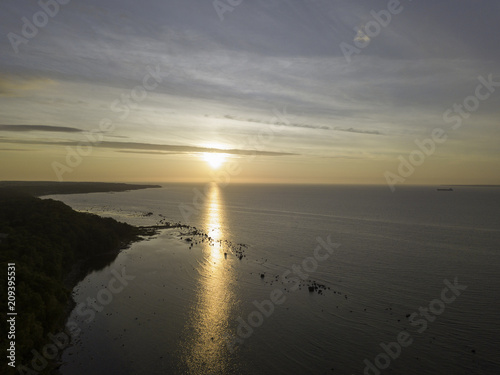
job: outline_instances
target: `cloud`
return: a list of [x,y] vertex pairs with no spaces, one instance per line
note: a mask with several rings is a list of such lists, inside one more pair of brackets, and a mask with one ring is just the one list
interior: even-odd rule
[[293,127],[304,128],[322,130],[331,130],[331,128],[327,126],[319,125],[300,124],[297,124],[294,123],[290,124],[286,124],[286,126]]
[[57,126],[37,125],[0,125],[0,131],[19,132],[29,132],[33,131],[52,132],[74,133],[78,133],[84,131],[76,128]]
[[177,152],[172,152],[154,151],[141,151],[123,150],[119,150],[115,152],[121,153],[138,154],[142,154],[161,155],[165,155],[180,154]]
[[15,75],[0,75],[0,97],[15,97],[24,96],[27,91],[39,90],[44,88],[48,85],[52,85],[56,83],[54,80],[46,78],[34,77],[22,77]]
[[11,148],[0,148],[0,152],[5,151],[20,151],[24,152],[29,151],[34,151],[30,149]]
[[[256,119],[251,118],[245,119],[241,119],[234,116],[229,115],[225,115],[224,118],[236,121],[255,123],[270,125],[275,125],[287,127],[303,128],[312,129],[327,130],[331,130],[331,127],[322,125],[298,124],[300,123],[288,123],[276,121],[275,122]],[[205,117],[209,117],[207,114]]]
[[363,134],[378,135],[382,135],[384,134],[376,130],[363,130],[351,128],[343,128],[335,127],[335,129],[334,130],[346,132],[356,133]]
[[[265,156],[287,156],[298,155],[294,153],[269,151],[241,149],[221,149],[204,147],[181,145],[149,144],[151,143],[121,142],[115,142],[103,141],[92,145],[99,148],[118,149],[122,151],[138,150],[146,153],[157,152],[178,153],[182,153],[186,154],[191,153],[221,153],[233,155],[239,155],[246,156],[250,155]],[[44,145],[67,146],[71,146],[75,147],[82,144],[82,142],[74,141],[55,141],[33,140],[25,140],[1,138],[0,142],[6,143],[23,144]]]
[[[1,38],[0,77],[0,97],[11,96],[0,104],[3,123],[68,125],[83,129],[117,113],[109,105],[129,94],[136,85],[140,85],[149,65],[159,64],[162,81],[145,100],[132,107],[128,118],[117,122],[116,134],[106,134],[106,141],[131,141],[136,143],[103,142],[95,147],[111,149],[118,160],[118,152],[152,154],[211,152],[241,153],[246,150],[221,151],[160,144],[220,144],[221,137],[228,137],[227,148],[251,147],[244,140],[256,137],[259,130],[273,124],[282,126],[265,150],[297,152],[302,155],[312,152],[328,156],[344,150],[364,150],[394,157],[393,150],[405,150],[409,138],[427,136],[433,127],[443,126],[442,113],[474,92],[478,76],[498,71],[500,49],[492,48],[500,39],[500,33],[492,33],[498,20],[498,4],[491,0],[483,1],[480,6],[472,6],[465,0],[447,0],[431,3],[414,1],[377,36],[370,38],[363,32],[373,10],[380,11],[386,4],[356,0],[321,1],[277,0],[279,6],[264,7],[265,0],[250,2],[225,15],[226,21],[221,24],[210,1],[201,3],[191,0],[150,1],[146,6],[130,0],[90,1],[64,9],[64,22],[52,22],[37,38],[22,46],[20,56],[14,55],[7,38]],[[498,142],[499,135],[495,132],[500,96],[493,95],[456,135],[481,144],[480,136]],[[3,35],[21,26],[19,20],[37,10],[37,2],[13,2],[0,16]],[[357,45],[370,42],[369,48],[365,48],[348,64],[339,45],[354,39]],[[297,116],[273,121],[273,108],[285,108]],[[13,133],[12,137],[29,139],[41,135],[16,128],[27,133]],[[64,135],[37,128],[47,138]],[[68,141],[81,133],[66,131]],[[64,146],[58,139],[52,139],[54,145]],[[202,119],[204,113],[211,113],[213,118]]]
[[249,150],[241,149],[221,149],[204,147],[180,145],[174,145],[152,144],[146,143],[124,142],[111,142],[105,141],[98,144],[100,147],[109,148],[115,148],[127,150],[163,151],[178,153],[199,153],[204,152],[217,153],[222,153],[234,155],[249,155],[272,156],[279,156],[296,155],[291,153],[268,151]]

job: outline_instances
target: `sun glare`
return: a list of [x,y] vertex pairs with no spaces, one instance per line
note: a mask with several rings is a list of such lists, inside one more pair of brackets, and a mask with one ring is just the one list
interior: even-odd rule
[[224,162],[226,158],[226,154],[216,153],[205,153],[204,152],[203,157],[205,159],[212,169],[218,169]]

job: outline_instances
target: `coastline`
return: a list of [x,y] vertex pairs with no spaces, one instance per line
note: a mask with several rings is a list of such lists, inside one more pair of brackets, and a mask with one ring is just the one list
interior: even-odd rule
[[[81,332],[62,353],[60,374],[118,373],[121,365],[131,373],[163,373],[177,373],[186,363],[188,350],[203,347],[190,344],[222,347],[219,334],[206,328],[211,316],[219,317],[229,327],[224,332],[237,338],[238,315],[248,324],[248,315],[257,307],[251,301],[269,300],[271,290],[288,286],[281,276],[284,270],[312,255],[312,247],[302,246],[301,237],[331,234],[345,244],[311,276],[318,284],[333,287],[320,295],[309,291],[309,285],[299,284],[301,291],[293,294],[273,315],[276,324],[264,324],[244,345],[243,350],[254,350],[265,364],[277,363],[291,373],[283,354],[297,350],[297,355],[313,372],[322,373],[330,358],[307,361],[318,348],[300,339],[317,330],[324,348],[331,343],[344,355],[337,367],[345,369],[360,367],[365,356],[373,362],[380,341],[370,343],[351,337],[358,327],[369,325],[373,328],[367,332],[375,340],[385,332],[398,332],[407,321],[406,315],[435,296],[435,284],[427,279],[427,266],[438,277],[451,257],[456,255],[456,274],[465,276],[483,272],[484,278],[478,278],[477,298],[469,295],[463,307],[464,317],[460,317],[460,310],[447,309],[442,321],[474,320],[475,305],[484,301],[494,306],[494,296],[488,296],[488,281],[494,273],[494,267],[488,265],[488,248],[493,254],[496,231],[485,237],[472,226],[463,228],[462,224],[475,217],[479,228],[485,223],[492,227],[497,220],[493,208],[495,200],[483,198],[479,207],[487,219],[465,214],[466,221],[458,214],[471,209],[479,193],[474,189],[460,200],[458,196],[435,197],[434,189],[414,190],[423,193],[421,200],[412,202],[412,210],[403,216],[400,225],[391,225],[392,209],[399,210],[400,204],[389,205],[387,215],[374,218],[372,214],[380,211],[377,206],[367,209],[367,218],[356,219],[355,207],[370,207],[360,203],[372,202],[374,196],[361,192],[331,219],[325,219],[321,210],[314,210],[315,218],[299,216],[297,221],[288,223],[265,201],[254,205],[254,199],[243,200],[241,194],[221,196],[220,219],[213,227],[208,214],[191,223],[210,235],[250,243],[246,258],[241,264],[229,251],[227,259],[206,242],[196,245],[204,237],[188,235],[190,228],[163,229],[156,226],[160,219],[176,220],[181,217],[175,210],[183,195],[179,193],[148,190],[119,194],[103,194],[47,197],[65,202],[76,210],[107,216],[138,226],[152,226],[151,230],[159,229],[159,234],[136,243],[121,253],[110,267],[88,276],[74,288],[73,298],[77,305],[97,296],[97,292],[113,277],[112,270],[120,271],[125,265],[128,274],[138,276],[112,303],[104,305],[104,312],[96,311],[96,319],[87,325],[86,316],[73,309],[67,322],[76,322]],[[473,355],[459,349],[460,342],[470,336],[475,341],[483,335],[474,335],[472,328],[449,342],[466,359],[461,363],[467,370],[475,365],[474,359],[491,357],[491,340],[473,347],[479,354]],[[437,359],[447,354],[440,344],[448,337],[446,331],[436,332],[437,341],[423,348],[411,347],[417,355]],[[211,314],[210,306],[220,306],[215,301],[224,295],[228,302],[237,301],[229,315]],[[444,216],[434,222],[425,207],[449,208],[453,221]],[[240,349],[228,361],[235,364],[245,362],[250,369],[255,363]],[[395,371],[399,372],[405,363],[412,374],[418,362],[410,360],[395,363]],[[249,211],[233,203],[243,203],[259,212],[251,220],[245,221]],[[413,280],[405,275],[415,267],[424,271]],[[321,203],[331,195],[326,188],[315,202]],[[281,331],[290,345],[277,347]],[[422,249],[422,239],[428,239],[429,250]],[[478,249],[464,249],[469,242],[476,244]],[[278,349],[261,350],[268,342]],[[493,308],[487,308],[486,318],[493,317]],[[292,212],[302,212],[302,204],[298,203]],[[389,293],[379,294],[379,282]],[[479,259],[476,264],[465,260],[473,256]],[[489,320],[478,329],[487,331]],[[151,371],[142,371],[142,362]],[[449,238],[450,247],[441,246]],[[433,265],[428,266],[429,259],[436,259]],[[219,236],[211,228],[220,228]],[[415,283],[419,284],[418,290],[412,289]],[[180,368],[173,372],[171,364]],[[407,195],[398,202],[407,202]],[[335,200],[343,201],[341,193]],[[352,272],[359,267],[363,273]],[[378,207],[386,207],[382,200]],[[274,229],[267,233],[267,225]],[[272,241],[278,237],[284,242]]]
[[[95,192],[115,192],[160,187],[156,185],[139,185],[95,183],[0,182],[0,204],[2,208],[0,215],[0,231],[2,238],[0,245],[0,263],[14,262],[18,270],[17,278],[24,281],[16,289],[17,299],[16,310],[32,316],[29,324],[19,325],[17,329],[15,368],[2,364],[3,373],[16,373],[20,366],[29,366],[32,362],[32,350],[39,350],[49,342],[47,334],[51,332],[65,332],[67,320],[75,305],[72,295],[73,288],[91,272],[102,268],[114,261],[119,253],[134,243],[157,233],[158,228],[141,228],[92,214],[78,212],[61,202],[50,199],[39,199],[40,196],[52,194],[77,194]],[[57,357],[50,359],[40,374],[57,372],[61,364],[60,357],[70,344],[58,351]],[[51,287],[47,290],[37,291],[37,284],[42,281]],[[45,309],[41,311],[36,301],[41,301]],[[2,338],[2,349],[8,347],[6,341]],[[36,337],[31,337],[37,329],[39,333]]]
[[137,184],[115,183],[89,182],[56,182],[34,181],[0,181],[0,191],[10,190],[19,193],[27,194],[38,197],[50,195],[62,194],[80,194],[100,192],[120,192],[152,188],[161,188],[160,185]]

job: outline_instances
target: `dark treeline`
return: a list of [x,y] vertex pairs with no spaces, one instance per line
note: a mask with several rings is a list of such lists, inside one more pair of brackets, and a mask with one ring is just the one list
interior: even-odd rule
[[[47,341],[48,333],[55,333],[62,330],[72,301],[71,288],[90,271],[101,268],[112,262],[120,250],[139,238],[140,234],[147,234],[145,230],[92,214],[76,212],[62,202],[51,200],[44,200],[7,188],[0,188],[0,254],[1,274],[0,295],[2,303],[2,311],[7,312],[7,263],[15,263],[16,271],[16,351],[16,365],[29,363],[32,357],[31,350],[41,348]],[[8,346],[6,318],[0,321],[1,332],[2,374],[13,373],[12,368],[7,366],[6,354]]]
[[23,192],[31,195],[38,196],[57,194],[76,194],[98,192],[120,192],[130,190],[135,190],[147,188],[159,188],[159,185],[143,185],[119,183],[80,182],[54,182],[32,181],[0,181],[0,189],[11,189],[17,192]]

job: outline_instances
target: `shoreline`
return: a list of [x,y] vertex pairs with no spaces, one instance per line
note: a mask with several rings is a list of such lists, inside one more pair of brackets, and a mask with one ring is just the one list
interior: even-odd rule
[[153,188],[161,188],[161,185],[137,184],[115,183],[91,182],[56,182],[34,181],[0,181],[0,192],[5,191],[15,192],[21,194],[26,194],[37,197],[51,195],[82,194],[102,192],[120,192]]
[[[163,219],[155,225],[141,226],[122,223],[114,219],[102,217],[93,213],[78,212],[71,207],[60,201],[44,197],[48,190],[43,183],[29,183],[30,193],[24,189],[14,189],[13,183],[6,187],[4,183],[0,182],[0,202],[9,202],[5,206],[11,205],[11,212],[15,212],[17,207],[23,207],[22,218],[26,212],[30,217],[33,213],[38,214],[46,209],[50,212],[55,210],[57,218],[62,210],[68,217],[65,222],[69,230],[58,233],[63,237],[58,241],[65,242],[65,236],[70,236],[72,232],[71,228],[79,227],[78,222],[81,218],[92,219],[97,228],[80,226],[80,232],[92,239],[93,231],[100,228],[111,233],[115,224],[127,229],[120,232],[120,240],[113,246],[106,248],[102,247],[96,252],[74,258],[72,262],[64,264],[66,269],[62,280],[55,275],[49,273],[45,274],[68,292],[63,306],[61,298],[57,316],[52,321],[50,331],[44,328],[43,341],[26,348],[27,343],[18,343],[19,349],[15,372],[21,366],[31,368],[34,357],[32,352],[27,353],[26,349],[33,349],[41,353],[44,346],[51,343],[46,334],[53,332],[63,333],[69,336],[68,344],[60,348],[55,357],[51,359],[46,358],[47,363],[39,374],[61,374],[60,369],[63,364],[63,355],[68,348],[72,347],[74,343],[67,326],[70,317],[77,304],[73,297],[73,289],[91,273],[100,270],[114,262],[119,254],[137,242],[143,241],[167,229],[179,229],[179,242],[191,247],[196,243],[206,242],[213,245],[217,241],[196,227],[178,222],[170,222]],[[65,194],[82,194],[84,189],[87,193],[94,192],[104,192],[103,184],[71,184],[70,191],[63,185],[56,189],[57,183],[50,185],[50,195]],[[106,184],[110,191],[126,191],[156,187],[155,185],[148,185]],[[244,256],[244,249],[248,246],[241,244],[233,244],[227,241],[228,251],[241,260]],[[28,235],[26,243],[33,244],[36,252],[43,257],[43,247]],[[37,222],[44,227],[44,232],[52,232],[51,219],[43,220]],[[76,253],[80,245],[67,246],[63,252]],[[48,291],[42,301],[54,295]],[[12,258],[22,266],[22,259]],[[32,278],[32,273],[28,272],[27,276]],[[9,211],[5,216],[9,220]],[[9,235],[9,241],[15,235]],[[4,231],[0,226],[0,232]]]
[[[17,267],[17,279],[26,281],[16,287],[17,302],[16,311],[34,315],[32,324],[18,327],[18,337],[26,337],[29,341],[16,339],[16,359],[14,368],[3,363],[1,367],[6,374],[18,372],[20,366],[30,367],[34,358],[32,350],[39,351],[50,342],[47,335],[51,332],[67,332],[66,325],[75,304],[72,294],[74,287],[90,273],[112,263],[120,252],[133,244],[157,233],[157,228],[142,228],[92,214],[78,212],[61,201],[50,199],[41,199],[40,196],[52,194],[76,194],[96,192],[126,191],[158,187],[157,185],[139,185],[95,183],[2,182],[0,184],[0,231],[2,238],[0,245],[0,263],[15,263]],[[58,373],[62,354],[69,345],[60,349],[56,357],[47,360],[47,364],[39,373]],[[46,306],[43,311],[39,311],[37,300],[45,301]],[[38,288],[39,282],[48,283],[49,287]],[[34,335],[33,327],[39,327],[38,333]],[[2,347],[7,345],[7,341],[1,340]]]
[[[72,312],[77,305],[73,297],[74,288],[90,274],[95,271],[90,265],[93,259],[82,259],[74,263],[65,278],[64,283],[67,288],[70,292],[70,296],[65,307],[64,316],[59,327],[59,332],[64,332],[70,339],[69,343],[64,347],[59,350],[57,355],[53,360],[48,371],[54,374],[59,375],[61,374],[59,368],[64,364],[62,357],[65,351],[73,345],[71,334],[68,333],[67,324]],[[127,249],[135,243],[145,240],[147,236],[152,236],[156,234],[156,231],[147,231],[145,227],[144,231],[140,236],[125,243],[119,249],[98,255],[98,259],[104,257],[110,259],[109,265],[113,263],[121,252]],[[139,226],[134,228],[141,229]]]

